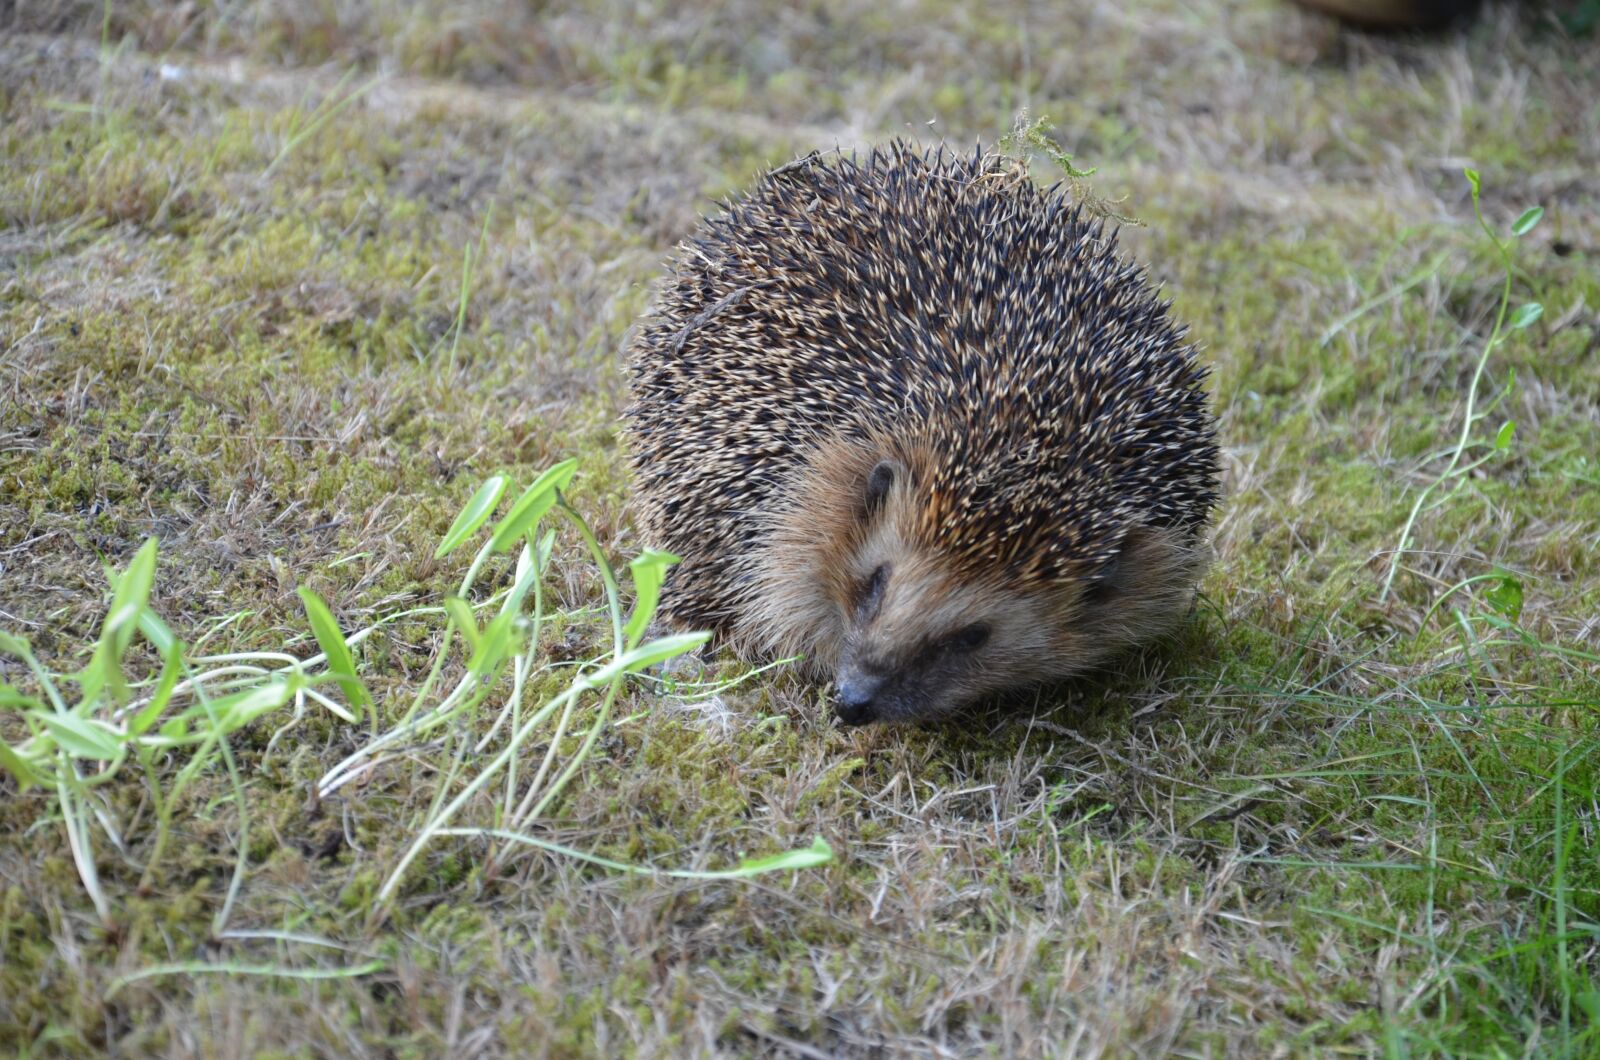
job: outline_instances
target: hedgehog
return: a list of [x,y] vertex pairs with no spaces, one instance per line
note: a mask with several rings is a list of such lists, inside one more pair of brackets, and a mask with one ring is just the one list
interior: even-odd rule
[[625,352],[632,398],[624,418],[642,537],[679,558],[663,590],[661,615],[669,626],[704,629],[748,659],[798,658],[811,678],[832,682],[833,709],[841,723],[939,719],[994,693],[1078,676],[1182,622],[1210,555],[1204,532],[1218,495],[1218,450],[1203,364],[1146,273],[1119,254],[1113,229],[1058,187],[1035,184],[1020,160],[991,151],[954,152],[897,141],[866,154],[811,154],[768,172],[745,197],[726,203],[679,246]]

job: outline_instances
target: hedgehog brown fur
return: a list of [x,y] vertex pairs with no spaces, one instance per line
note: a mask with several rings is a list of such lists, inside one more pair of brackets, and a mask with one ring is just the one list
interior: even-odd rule
[[662,601],[669,623],[715,630],[749,656],[803,655],[814,676],[835,678],[844,721],[939,716],[990,691],[1077,674],[1181,621],[1208,556],[1202,532],[1217,498],[1218,451],[1200,363],[1143,272],[1116,253],[1113,234],[1055,189],[1040,189],[1017,161],[1001,155],[929,153],[899,142],[865,156],[809,156],[775,170],[686,241],[628,351],[633,398],[627,425],[646,541],[680,555]]

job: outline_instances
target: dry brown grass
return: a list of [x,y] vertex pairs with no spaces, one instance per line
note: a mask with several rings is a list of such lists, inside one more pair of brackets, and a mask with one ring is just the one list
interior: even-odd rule
[[[1437,597],[1459,580],[1503,565],[1523,580],[1523,625],[1545,643],[1600,654],[1600,372],[1600,110],[1594,38],[1569,40],[1541,13],[1498,7],[1444,38],[1365,38],[1270,2],[783,6],[332,3],[114,4],[104,41],[98,3],[0,7],[0,621],[60,670],[78,666],[106,605],[99,558],[122,564],[148,534],[163,542],[156,607],[189,640],[241,610],[213,646],[279,646],[304,635],[295,586],[321,590],[349,629],[442,593],[461,573],[431,549],[481,476],[581,458],[576,500],[615,552],[635,552],[615,422],[623,398],[616,354],[666,250],[717,197],[798,151],[900,135],[994,140],[1022,105],[1050,115],[1097,185],[1150,224],[1123,237],[1168,285],[1214,362],[1229,474],[1205,602],[1179,641],[1086,683],[937,729],[836,730],[812,690],[779,673],[726,694],[720,707],[675,710],[643,688],[543,833],[557,842],[666,867],[716,867],[825,836],[840,855],[828,868],[737,883],[624,877],[540,854],[486,877],[472,845],[433,848],[384,929],[367,931],[366,908],[435,792],[448,748],[423,745],[357,790],[318,805],[311,782],[366,734],[312,718],[268,751],[269,725],[237,739],[255,824],[235,929],[319,936],[343,948],[210,935],[237,851],[233,794],[219,769],[186,798],[181,850],[149,894],[135,894],[150,811],[137,781],[106,791],[130,846],[102,852],[120,928],[98,928],[77,883],[47,797],[0,780],[0,1042],[14,1053],[217,1055],[1262,1055],[1593,1051],[1581,1020],[1595,993],[1595,663],[1523,644],[1469,650]],[[1489,214],[1502,225],[1535,201],[1549,212],[1520,250],[1517,298],[1544,301],[1546,316],[1492,358],[1517,443],[1421,525],[1393,599],[1376,591],[1414,490],[1436,473],[1499,290],[1458,170],[1483,169]],[[388,709],[418,685],[435,642],[422,623],[401,623],[366,649],[370,683]],[[350,981],[190,974],[144,979],[107,996],[113,979],[172,959],[341,968],[372,953],[385,970]],[[494,203],[456,364],[448,362],[463,252]],[[552,590],[568,610],[596,602],[595,571],[564,543]],[[266,173],[312,107],[383,78]],[[575,619],[547,647],[586,655],[599,633]],[[1568,801],[1559,831],[1549,801],[1558,759]],[[1470,620],[1488,605],[1471,591],[1450,598]],[[1558,956],[1553,925],[1560,904],[1571,934]]]

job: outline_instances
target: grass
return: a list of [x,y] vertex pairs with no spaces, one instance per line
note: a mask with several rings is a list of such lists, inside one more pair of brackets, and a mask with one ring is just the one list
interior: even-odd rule
[[[1025,5],[1004,16],[938,0],[800,11],[765,3],[511,10],[490,4],[107,5],[61,1],[0,13],[0,631],[26,640],[37,666],[3,655],[0,738],[51,783],[0,785],[0,1049],[12,1054],[456,1054],[1595,1055],[1600,867],[1595,863],[1600,614],[1600,317],[1600,73],[1557,18],[1498,6],[1446,37],[1368,39],[1270,2]],[[784,667],[612,676],[533,719],[645,638],[626,610],[654,576],[631,526],[617,422],[625,397],[616,355],[664,256],[713,199],[800,151],[902,135],[994,142],[1024,109],[1045,116],[1095,192],[1145,224],[1121,237],[1161,278],[1214,365],[1228,476],[1204,598],[1181,636],[1107,674],[943,727],[844,731]],[[490,543],[534,479],[552,468],[571,478],[537,523]],[[155,702],[164,668],[174,689],[138,734],[115,704]],[[527,622],[492,623],[520,582]],[[476,526],[454,520],[495,475]]]

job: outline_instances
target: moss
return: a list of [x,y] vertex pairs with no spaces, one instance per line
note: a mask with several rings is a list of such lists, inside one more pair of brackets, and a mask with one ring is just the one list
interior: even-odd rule
[[[383,927],[367,926],[374,898],[459,748],[421,744],[337,799],[309,800],[310,785],[364,735],[314,710],[273,744],[266,724],[236,738],[252,822],[245,883],[227,925],[262,937],[211,937],[241,850],[231,784],[209,769],[178,807],[182,833],[142,894],[151,831],[142,780],[107,786],[104,807],[126,826],[127,856],[97,847],[117,923],[96,928],[46,794],[11,795],[0,816],[16,858],[0,908],[0,1039],[20,1052],[153,1052],[247,1040],[266,1054],[366,1049],[422,1056],[471,1040],[558,1054],[753,1051],[790,1038],[824,1050],[1059,1052],[1079,1027],[1102,1050],[1516,1052],[1557,1040],[1593,991],[1590,971],[1554,943],[1558,907],[1573,932],[1600,918],[1600,872],[1562,843],[1595,795],[1592,666],[1495,631],[1485,582],[1438,602],[1443,589],[1503,566],[1524,584],[1524,626],[1541,641],[1592,654],[1583,625],[1600,603],[1590,528],[1599,520],[1590,308],[1600,303],[1588,222],[1592,73],[1512,21],[1432,44],[1330,39],[1309,62],[1248,45],[1275,7],[1248,6],[1222,21],[1160,3],[1115,37],[1070,5],[1011,24],[931,1],[904,11],[726,12],[692,33],[654,7],[602,28],[590,12],[506,19],[483,8],[244,6],[229,23],[202,5],[184,29],[147,4],[116,8],[107,53],[1,42],[0,359],[23,383],[0,399],[0,625],[26,630],[51,667],[81,666],[107,599],[98,560],[121,563],[148,533],[164,545],[156,601],[180,634],[220,652],[306,644],[295,585],[314,585],[349,623],[437,601],[470,561],[431,550],[476,482],[501,469],[522,480],[569,453],[581,459],[574,495],[612,551],[632,552],[615,355],[667,248],[712,197],[848,123],[993,139],[1020,98],[1042,99],[1102,188],[1151,224],[1123,238],[1163,279],[1215,366],[1232,486],[1204,599],[1186,632],[1126,668],[1041,697],[1035,725],[998,710],[943,729],[841,733],[823,724],[817,693],[776,672],[727,693],[736,725],[716,734],[644,691],[542,828],[576,848],[662,867],[721,867],[826,837],[840,854],[827,868],[740,884],[640,879],[530,853],[489,870],[470,841],[430,846]],[[1479,165],[1498,224],[1538,197],[1551,212],[1520,249],[1514,299],[1543,301],[1546,317],[1493,352],[1483,437],[1515,419],[1514,443],[1420,521],[1392,597],[1375,589],[1411,504],[1459,427],[1459,406],[1499,283],[1441,156]],[[421,616],[388,627],[359,653],[387,722],[403,716],[431,658],[437,626]],[[114,977],[176,959],[334,969],[370,954],[388,965],[355,981],[178,974],[107,990]],[[564,536],[549,592],[573,612],[598,600],[598,579]],[[604,650],[598,623],[577,614],[551,623],[544,645],[575,659]],[[378,67],[451,82],[386,82],[285,151],[285,146]],[[63,5],[60,25],[98,43],[103,4]],[[455,327],[467,251],[478,239],[461,333]],[[255,65],[337,62],[353,77]],[[205,61],[233,56],[250,76],[232,82]],[[527,94],[478,93],[469,85],[516,81]],[[562,687],[558,669],[537,679],[529,697]],[[1508,49],[1527,86],[1496,74]]]

